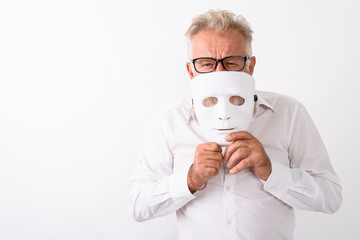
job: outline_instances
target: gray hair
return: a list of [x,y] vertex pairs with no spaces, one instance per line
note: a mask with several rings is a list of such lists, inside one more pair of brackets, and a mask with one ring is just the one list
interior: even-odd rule
[[251,57],[252,53],[252,34],[253,32],[245,18],[241,15],[236,16],[235,14],[229,11],[225,10],[210,10],[203,14],[197,16],[193,18],[192,22],[185,35],[187,41],[188,49],[188,56],[190,60],[192,57],[192,47],[191,42],[194,36],[198,33],[203,30],[211,30],[221,34],[228,30],[236,30],[241,33],[245,37],[246,45],[246,54]]

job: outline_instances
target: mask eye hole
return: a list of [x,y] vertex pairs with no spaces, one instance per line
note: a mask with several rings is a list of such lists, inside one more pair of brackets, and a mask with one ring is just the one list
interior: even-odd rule
[[206,107],[211,107],[217,104],[218,100],[216,97],[209,97],[205,98],[202,102],[202,104]]
[[229,99],[230,103],[236,106],[240,106],[244,104],[245,103],[245,99],[243,97],[239,96],[231,96]]

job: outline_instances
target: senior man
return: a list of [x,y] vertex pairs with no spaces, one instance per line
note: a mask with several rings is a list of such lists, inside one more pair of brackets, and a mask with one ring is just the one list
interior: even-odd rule
[[[134,219],[142,221],[170,214],[176,212],[179,226],[179,238],[184,240],[197,239],[265,239],[269,240],[292,239],[295,225],[294,208],[330,213],[337,211],[341,204],[341,185],[332,167],[325,147],[313,122],[304,107],[294,99],[279,94],[256,91],[257,98],[254,107],[254,118],[248,130],[229,134],[225,140],[230,144],[225,147],[213,142],[204,142],[191,100],[185,99],[174,107],[164,110],[144,135],[139,145],[139,157],[130,195],[130,206]],[[210,11],[195,17],[186,34],[191,61],[185,64],[191,80],[202,74],[224,71],[242,71],[252,76],[257,59],[252,55],[252,30],[244,18],[224,10]]]

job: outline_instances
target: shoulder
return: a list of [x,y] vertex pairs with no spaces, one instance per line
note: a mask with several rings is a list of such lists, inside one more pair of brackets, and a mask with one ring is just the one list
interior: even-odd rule
[[146,124],[144,136],[148,138],[146,142],[151,142],[151,139],[163,139],[161,140],[168,139],[166,140],[172,139],[175,132],[182,130],[187,126],[187,119],[189,119],[191,107],[191,101],[187,99],[182,100],[175,103],[168,103],[166,106],[159,110],[147,120],[147,124]]
[[190,99],[184,99],[173,104],[169,104],[161,110],[157,118],[157,121],[161,129],[161,131],[169,146],[171,150],[176,143],[176,139],[181,138],[185,133],[189,131],[189,123],[192,118],[192,105]]
[[288,110],[292,111],[297,110],[300,108],[304,108],[304,107],[299,101],[292,97],[286,95],[273,92],[260,91],[256,91],[257,95],[261,98],[273,108],[275,112],[280,111]]
[[282,94],[273,92],[261,91],[256,91],[257,95],[262,97],[263,98],[268,102],[271,104],[275,104],[279,103],[290,104],[290,105],[295,104],[299,104],[299,101],[287,95]]
[[169,122],[178,121],[182,121],[186,122],[189,120],[192,115],[192,107],[191,100],[189,99],[183,99],[175,103],[169,104],[167,106],[163,107],[161,111],[160,112],[160,118],[164,121]]
[[192,117],[192,105],[190,99],[183,99],[176,102],[165,104],[165,106],[161,108],[158,112],[153,115],[150,120],[147,128],[153,128],[160,129],[167,135],[171,135],[175,132],[185,128],[189,125],[188,124]]

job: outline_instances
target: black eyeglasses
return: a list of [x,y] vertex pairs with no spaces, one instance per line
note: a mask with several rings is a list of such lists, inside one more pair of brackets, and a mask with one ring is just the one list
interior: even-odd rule
[[217,67],[217,66],[220,61],[223,67],[226,71],[241,71],[244,69],[246,61],[251,58],[247,56],[229,56],[221,59],[218,59],[206,57],[197,58],[192,60],[195,70],[199,73],[208,73],[214,71]]

